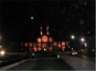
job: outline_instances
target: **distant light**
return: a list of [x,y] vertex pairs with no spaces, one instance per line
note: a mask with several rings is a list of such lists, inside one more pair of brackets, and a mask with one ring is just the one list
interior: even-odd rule
[[46,47],[45,49],[44,47],[44,51],[47,51]]
[[72,48],[71,48],[72,50],[74,49]]
[[3,50],[1,50],[0,53],[1,56],[4,56],[5,55],[5,51]]
[[32,16],[29,18],[32,20],[34,20],[34,17]]
[[35,47],[33,47],[34,52],[37,52],[37,48]]
[[62,45],[63,46],[65,46],[65,42],[63,40]]
[[58,55],[57,53],[57,59],[61,58],[60,57],[59,53]]
[[49,36],[46,35],[42,36],[42,42],[46,42],[44,43],[48,42],[48,37]]
[[58,47],[61,48],[61,44],[59,42]]
[[84,43],[84,46],[87,47],[88,46],[87,43]]
[[71,39],[75,39],[75,35],[71,35]]
[[83,37],[79,40],[81,40],[81,42],[85,42],[85,38]]
[[47,31],[47,35],[50,35],[49,31],[48,33]]
[[37,42],[41,43],[41,38],[39,38],[38,37]]
[[41,30],[40,35],[43,35],[43,32]]
[[35,56],[35,53],[32,53],[32,56]]

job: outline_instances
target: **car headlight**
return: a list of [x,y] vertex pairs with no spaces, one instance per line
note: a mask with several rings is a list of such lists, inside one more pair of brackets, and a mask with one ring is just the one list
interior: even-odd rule
[[3,50],[0,51],[0,56],[4,56],[6,52]]

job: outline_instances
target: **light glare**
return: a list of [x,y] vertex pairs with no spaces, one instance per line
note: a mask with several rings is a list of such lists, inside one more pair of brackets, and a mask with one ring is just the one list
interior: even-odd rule
[[0,55],[3,56],[5,55],[5,51],[3,49],[1,52],[0,50]]
[[75,35],[71,35],[71,39],[75,39]]
[[80,42],[85,42],[85,38],[82,37],[80,40],[82,41]]

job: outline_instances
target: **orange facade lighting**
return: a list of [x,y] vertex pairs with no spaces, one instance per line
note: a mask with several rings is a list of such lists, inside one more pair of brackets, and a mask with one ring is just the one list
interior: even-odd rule
[[61,48],[61,44],[59,42],[58,47]]
[[34,52],[37,52],[37,48],[35,47],[33,48]]
[[65,49],[65,44],[64,40],[61,44],[63,49],[64,47]]
[[47,41],[48,43],[48,37],[49,36],[46,35],[42,36],[42,42],[46,43]]
[[38,38],[37,41],[39,43],[41,43],[41,38]]
[[65,42],[63,40],[62,45],[63,46],[65,46]]

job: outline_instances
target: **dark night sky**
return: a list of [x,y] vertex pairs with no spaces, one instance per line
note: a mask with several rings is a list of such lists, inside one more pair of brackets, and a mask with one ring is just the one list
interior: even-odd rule
[[[94,32],[94,28],[95,22],[94,23],[95,11],[95,4],[94,0],[41,0],[43,1],[37,0],[25,0],[27,1],[19,0],[9,0],[5,1],[1,1],[0,14],[1,17],[0,18],[1,21],[0,26],[1,29],[0,30],[1,32],[6,33],[6,35],[12,39],[17,39],[22,37],[23,38],[27,37],[27,39],[34,38],[35,35],[36,37],[38,33],[39,35],[39,28],[41,24],[45,25],[49,25],[50,26],[50,30],[53,34],[54,35],[58,35],[55,37],[63,37],[66,33],[73,32],[77,32],[81,33],[81,32],[85,34],[86,33],[89,31],[92,32]],[[34,16],[34,21],[30,20],[30,16]],[[28,38],[29,36],[30,38]]]

